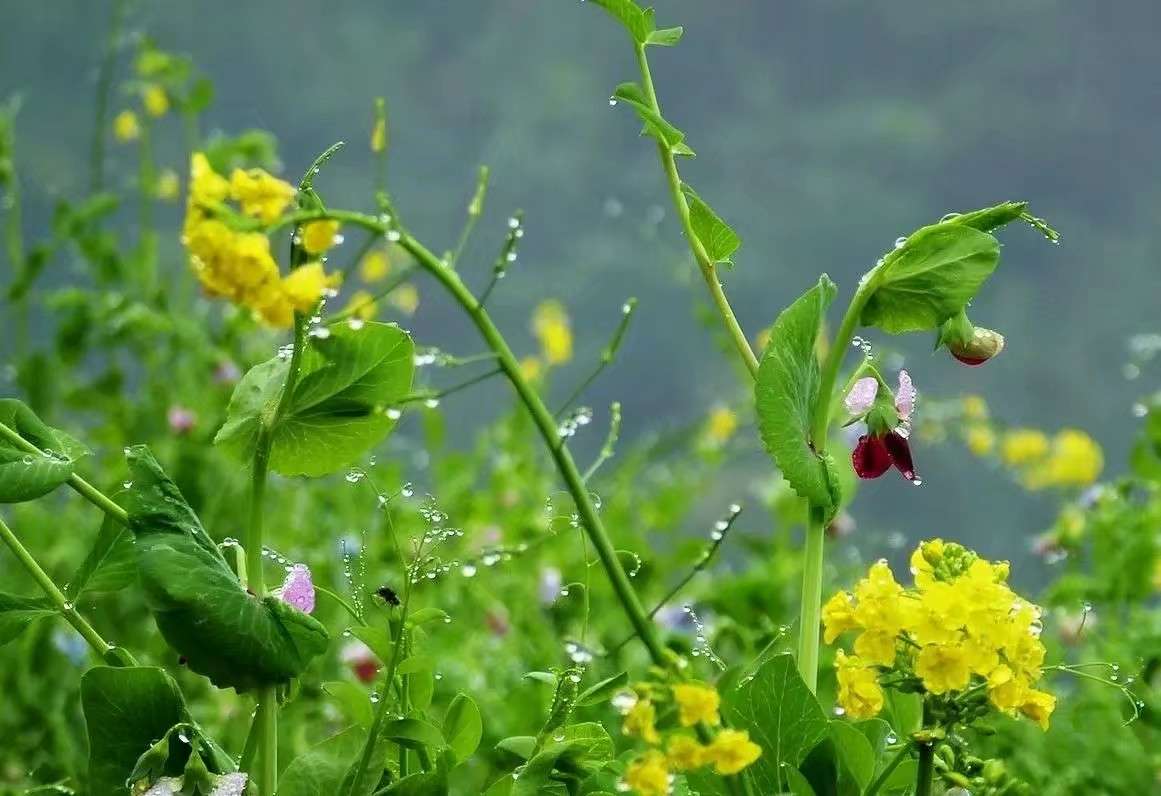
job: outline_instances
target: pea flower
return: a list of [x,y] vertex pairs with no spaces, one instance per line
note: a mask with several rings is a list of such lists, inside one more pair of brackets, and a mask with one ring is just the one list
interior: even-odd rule
[[973,325],[964,311],[942,323],[937,341],[937,347],[945,346],[954,358],[966,365],[974,367],[983,364],[1001,353],[1005,344],[1004,336],[993,330]]
[[197,420],[196,414],[191,410],[185,407],[178,405],[172,405],[167,411],[167,423],[171,432],[177,435],[183,435],[188,433],[195,427]]
[[315,593],[310,570],[305,564],[295,564],[288,569],[287,574],[282,585],[275,593],[280,600],[307,614],[312,613],[315,607]]
[[361,641],[352,641],[344,646],[340,654],[341,660],[350,667],[352,671],[360,682],[369,683],[375,681],[379,668],[378,661],[371,649]]
[[915,408],[917,393],[906,369],[899,372],[898,388],[894,396],[877,375],[858,379],[844,398],[844,405],[852,417],[865,419],[868,433],[860,437],[852,453],[852,462],[858,477],[866,479],[878,478],[894,465],[907,480],[920,484],[913,462],[908,440],[911,416]]

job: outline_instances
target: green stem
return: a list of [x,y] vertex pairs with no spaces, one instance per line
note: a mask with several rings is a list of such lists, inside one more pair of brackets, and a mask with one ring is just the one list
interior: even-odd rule
[[886,782],[898,766],[907,758],[910,753],[911,749],[910,745],[904,744],[892,758],[876,778],[870,784],[862,796],[875,796]]
[[[128,517],[127,512],[94,486],[80,476],[74,473],[69,478],[67,482],[75,491],[109,516],[122,524],[128,524]],[[7,441],[16,447],[28,453],[40,456],[47,455],[40,448],[22,436],[16,431],[4,423],[0,423],[0,437]]]
[[[307,325],[305,316],[296,313],[293,349],[281,395],[273,414],[264,420],[256,442],[252,472],[249,521],[245,544],[247,587],[258,599],[266,595],[263,564],[263,527],[265,494],[274,429],[290,405],[299,375]],[[257,781],[259,796],[273,796],[277,788],[277,737],[278,697],[276,687],[272,685],[259,689],[257,697],[258,704],[254,719],[260,764],[260,769]]]
[[[915,796],[930,796],[933,782],[934,764],[934,743],[929,739],[915,741],[918,748],[918,763]],[[931,712],[930,706],[925,698],[923,706],[923,717],[922,726],[925,730],[930,726]]]
[[[571,454],[558,433],[556,421],[537,392],[523,376],[518,360],[484,308],[454,271],[443,264],[441,260],[409,234],[403,233],[398,243],[413,256],[419,265],[438,281],[469,316],[486,343],[496,354],[496,359],[534,422],[576,506],[616,596],[636,634],[643,641],[654,664],[667,668],[670,661],[623,567]],[[374,217],[353,211],[313,210],[297,212],[280,220],[273,228],[324,218],[330,218],[384,234],[389,230]]]
[[90,193],[96,193],[102,190],[104,182],[105,149],[108,133],[107,128],[108,104],[125,10],[127,4],[125,0],[113,0],[110,25],[97,80],[94,126],[90,148]]
[[799,671],[811,692],[817,691],[819,649],[819,634],[822,588],[825,530],[824,510],[809,504],[803,563],[803,581],[800,610],[798,661]]
[[0,518],[0,537],[25,569],[37,583],[61,615],[65,618],[90,646],[99,657],[104,658],[113,647],[81,616],[31,554],[23,545],[4,521]]
[[[737,319],[716,273],[716,264],[709,256],[693,229],[688,204],[684,194],[674,155],[666,145],[658,142],[658,152],[666,175],[671,196],[687,241],[698,265],[708,290],[724,326],[745,366],[752,377],[756,378],[759,366],[758,360]],[[642,80],[642,86],[651,109],[660,117],[661,113],[652,79],[644,45],[636,44],[635,49]]]

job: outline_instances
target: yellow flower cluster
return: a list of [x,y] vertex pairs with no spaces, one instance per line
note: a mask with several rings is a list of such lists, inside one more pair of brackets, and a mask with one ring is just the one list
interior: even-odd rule
[[283,278],[271,251],[269,238],[261,232],[237,232],[216,217],[213,209],[231,199],[238,202],[243,213],[268,224],[278,219],[296,195],[293,187],[259,169],[235,170],[229,180],[215,172],[203,153],[195,153],[191,159],[188,202],[182,240],[190,254],[191,267],[207,293],[250,308],[268,324],[279,327],[290,327],[295,311],[306,312],[314,308],[329,283],[321,263],[315,262],[302,265]]
[[996,456],[1007,467],[1015,471],[1026,489],[1037,490],[1053,487],[1083,487],[1095,483],[1103,468],[1104,458],[1100,445],[1085,432],[1077,429],[1065,428],[1050,437],[1043,431],[1033,428],[998,429],[989,421],[986,403],[977,395],[962,398],[960,416],[964,422],[963,441],[972,454],[981,457]]
[[[664,689],[642,688],[649,696],[628,695],[632,703],[625,713],[623,733],[636,737],[653,747],[628,765],[624,779],[624,785],[642,796],[662,796],[669,793],[675,773],[711,766],[716,774],[727,776],[740,772],[758,759],[763,750],[749,738],[748,732],[734,729],[718,729],[708,743],[702,743],[686,730],[699,725],[708,728],[720,727],[720,696],[713,687],[700,683],[686,682]],[[657,701],[676,707],[677,726],[663,738],[657,727]]]
[[735,412],[723,405],[717,405],[711,411],[706,421],[704,432],[705,439],[712,445],[717,446],[725,444],[735,433],[739,424],[738,418]]
[[876,562],[852,593],[838,592],[823,606],[824,639],[829,644],[848,631],[858,631],[851,656],[840,649],[836,657],[839,707],[850,717],[860,719],[874,716],[884,707],[882,676],[889,673],[915,679],[929,695],[960,693],[975,686],[985,690],[991,703],[1001,711],[1022,713],[1046,728],[1056,698],[1033,687],[1040,678],[1045,649],[1040,639],[1040,609],[1019,597],[1007,584],[1008,564],[988,562],[960,545],[937,539],[922,543],[910,559],[915,586],[909,590],[897,583],[886,561]]
[[547,300],[542,302],[535,308],[532,319],[532,331],[540,344],[543,358],[549,366],[568,362],[573,356],[573,339],[568,315],[562,303],[556,300]]

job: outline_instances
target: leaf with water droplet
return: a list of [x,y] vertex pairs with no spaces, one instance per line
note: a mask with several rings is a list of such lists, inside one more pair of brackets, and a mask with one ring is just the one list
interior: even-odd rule
[[30,452],[16,442],[0,438],[0,503],[16,503],[36,499],[53,490],[68,479],[73,473],[76,460],[90,453],[85,447],[66,433],[45,425],[35,413],[18,399],[0,399],[0,421],[25,440],[41,450],[51,450],[52,454]]
[[[346,326],[335,327],[326,339],[310,338],[303,353],[301,375],[287,410],[272,431],[271,469],[283,474],[320,476],[349,466],[392,431],[399,416],[388,411],[391,405],[410,393],[414,366],[414,347],[409,335],[394,324],[368,322],[363,329],[353,330]],[[214,441],[246,461],[250,459],[263,424],[270,422],[281,395],[290,363],[276,358],[252,368],[238,384],[231,399],[226,421]]]

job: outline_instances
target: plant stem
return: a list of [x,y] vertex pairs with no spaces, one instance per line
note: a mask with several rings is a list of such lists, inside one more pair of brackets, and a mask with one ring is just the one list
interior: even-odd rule
[[102,658],[113,648],[76,610],[74,606],[57,587],[55,583],[23,545],[4,521],[0,518],[0,536],[24,568],[37,583],[61,615],[65,618],[90,646],[97,655]]
[[[80,476],[74,473],[68,479],[67,483],[79,494],[112,518],[123,524],[127,524],[128,520],[127,512],[103,493]],[[28,453],[40,456],[47,455],[41,449],[4,423],[0,423],[0,437],[9,442],[16,447]]]
[[880,773],[870,784],[862,796],[875,796],[895,770],[910,753],[911,749],[910,744],[904,744],[891,759]]
[[[918,748],[918,763],[915,796],[930,796],[932,787],[934,763],[934,743],[929,739],[915,741]],[[931,715],[930,706],[925,698],[923,705],[923,718],[922,725],[923,729],[927,729],[930,723]]]
[[126,5],[126,0],[113,0],[110,23],[97,81],[94,126],[90,149],[90,193],[96,193],[102,190],[104,184],[105,146],[108,134],[107,127],[108,105]]
[[[302,350],[305,344],[306,317],[296,312],[293,348],[282,393],[272,416],[264,419],[256,441],[252,471],[249,521],[245,544],[247,587],[258,599],[266,595],[263,565],[263,528],[265,493],[274,430],[291,403],[301,367]],[[256,729],[260,772],[257,780],[259,796],[273,796],[277,787],[277,737],[278,697],[276,687],[271,685],[259,689],[257,697],[257,708],[254,719]]]
[[822,587],[822,576],[824,556],[825,524],[823,509],[809,504],[803,563],[803,582],[800,609],[798,660],[799,671],[811,692],[817,691],[819,648],[819,633]]
[[[664,143],[658,142],[658,152],[667,178],[672,200],[682,225],[683,231],[723,324],[749,373],[756,379],[759,365],[757,358],[736,317],[716,273],[716,264],[711,259],[693,230],[688,203],[682,190],[682,184],[674,155]],[[636,43],[635,48],[644,92],[652,110],[660,117],[661,113],[652,79],[644,45]]]

